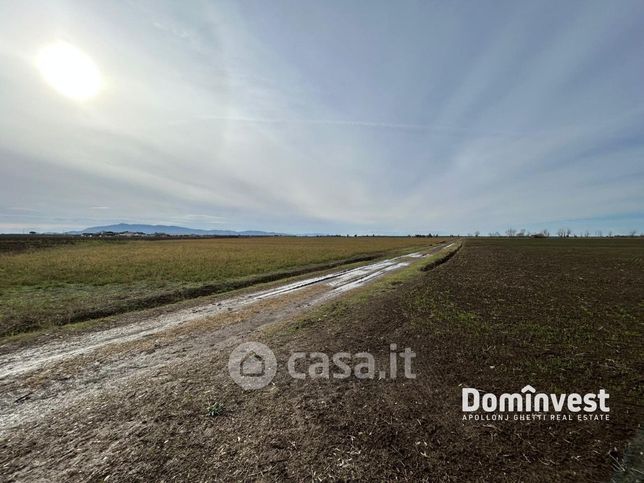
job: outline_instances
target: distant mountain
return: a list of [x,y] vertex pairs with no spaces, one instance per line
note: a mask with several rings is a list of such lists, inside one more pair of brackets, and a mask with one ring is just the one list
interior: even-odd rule
[[171,235],[235,236],[271,236],[286,235],[282,233],[268,232],[252,230],[243,231],[223,230],[207,230],[190,228],[178,226],[160,225],[136,224],[119,223],[112,225],[90,227],[80,231],[71,231],[66,234],[88,234],[106,232],[111,232],[120,233],[125,232],[151,234],[159,233]]

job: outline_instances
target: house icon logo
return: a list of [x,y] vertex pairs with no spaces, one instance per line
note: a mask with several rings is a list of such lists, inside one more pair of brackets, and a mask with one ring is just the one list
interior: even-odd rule
[[277,367],[277,362],[274,354],[266,345],[255,342],[248,342],[239,345],[233,351],[230,356],[228,364],[229,374],[234,381],[245,390],[261,389],[271,382],[276,373]]
[[240,370],[241,374],[245,377],[250,376],[261,376],[265,375],[265,363],[263,358],[253,351],[251,351],[242,358],[241,363]]

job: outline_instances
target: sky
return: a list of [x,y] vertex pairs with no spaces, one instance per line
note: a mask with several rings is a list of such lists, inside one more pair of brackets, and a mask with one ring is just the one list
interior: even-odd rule
[[[0,232],[61,231],[121,222],[179,225],[207,229],[254,229],[295,233],[485,233],[515,228],[625,233],[644,230],[644,7],[643,1],[375,1],[115,1],[0,1]],[[35,62],[42,48],[62,40],[90,57],[100,71],[101,90],[94,98],[79,100],[62,96],[45,81]]]

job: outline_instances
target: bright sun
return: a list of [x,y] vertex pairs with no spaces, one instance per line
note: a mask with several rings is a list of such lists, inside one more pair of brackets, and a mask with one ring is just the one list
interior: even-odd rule
[[60,41],[43,47],[39,52],[36,61],[37,67],[48,84],[63,95],[76,100],[86,100],[97,95],[102,85],[100,73],[96,65],[89,56],[69,43]]

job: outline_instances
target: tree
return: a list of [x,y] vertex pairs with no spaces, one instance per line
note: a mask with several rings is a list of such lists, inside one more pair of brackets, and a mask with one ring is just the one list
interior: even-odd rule
[[635,237],[637,233],[637,231],[636,230],[632,230],[629,232],[629,236],[631,237]]
[[550,233],[548,229],[543,229],[545,230],[541,230],[543,231],[541,232],[543,236],[548,237],[550,236]]
[[595,233],[596,236],[598,237],[602,237],[603,235],[603,234],[602,230],[597,230]]
[[510,237],[514,237],[515,236],[517,232],[516,229],[512,228],[508,228],[505,232],[506,236]]
[[563,228],[561,228],[557,230],[557,236],[560,237],[565,237],[566,233],[566,230]]
[[474,233],[475,238],[476,237],[479,237],[480,233],[479,229],[478,231],[477,229]]

